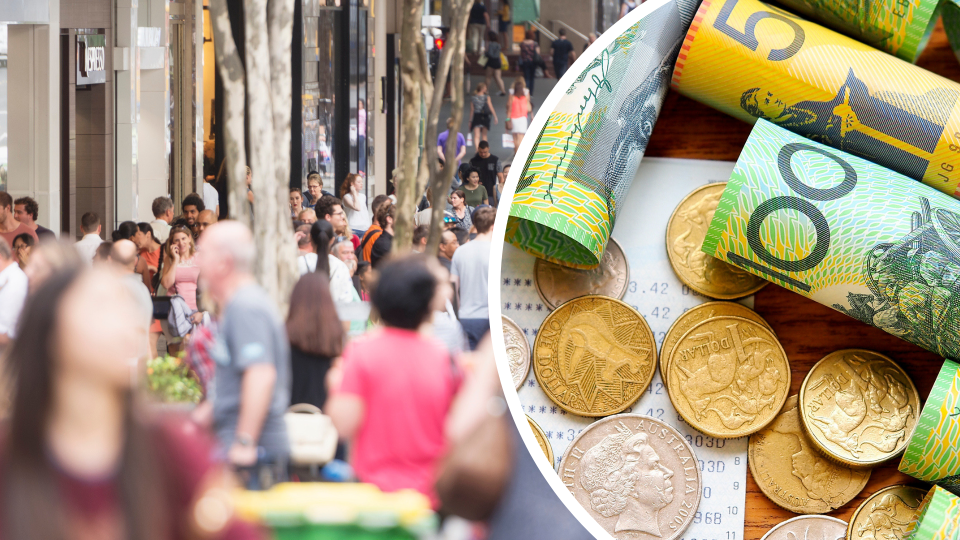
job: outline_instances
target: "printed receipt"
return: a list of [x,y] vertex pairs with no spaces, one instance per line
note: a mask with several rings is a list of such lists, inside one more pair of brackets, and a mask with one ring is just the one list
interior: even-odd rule
[[[727,162],[657,158],[644,158],[621,210],[612,235],[621,245],[629,262],[630,284],[623,300],[641,313],[653,331],[659,348],[668,329],[681,313],[697,305],[712,300],[688,289],[676,277],[667,258],[665,239],[667,222],[682,198],[702,184],[727,181],[735,164]],[[697,514],[681,538],[685,540],[739,540],[743,539],[748,438],[718,439],[702,434],[685,423],[673,407],[657,369],[647,392],[627,411],[661,419],[679,430],[694,449],[698,459],[703,482],[703,492]],[[520,325],[532,348],[538,329],[550,311],[538,296],[534,281],[534,257],[505,242],[500,285],[502,313]],[[541,425],[555,453],[555,470],[570,442],[593,420],[565,412],[554,404],[540,389],[531,367],[527,380],[518,394],[525,413]],[[752,308],[752,296],[745,304]]]

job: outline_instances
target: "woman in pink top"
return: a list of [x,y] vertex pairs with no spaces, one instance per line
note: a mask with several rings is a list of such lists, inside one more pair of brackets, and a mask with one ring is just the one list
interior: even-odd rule
[[525,83],[519,77],[514,84],[508,101],[507,108],[508,115],[512,124],[511,131],[513,138],[515,151],[518,150],[528,126],[528,115],[532,110]]
[[199,267],[194,264],[195,247],[192,234],[184,227],[177,227],[172,230],[168,239],[161,280],[161,285],[167,289],[169,294],[181,296],[194,312],[191,317],[191,321],[195,324],[202,322],[202,314],[198,311],[197,302],[197,286],[199,274]]

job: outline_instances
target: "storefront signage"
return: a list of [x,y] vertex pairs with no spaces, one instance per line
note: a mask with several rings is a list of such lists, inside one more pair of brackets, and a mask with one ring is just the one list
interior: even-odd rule
[[106,81],[105,35],[77,35],[77,68],[76,85],[100,84]]

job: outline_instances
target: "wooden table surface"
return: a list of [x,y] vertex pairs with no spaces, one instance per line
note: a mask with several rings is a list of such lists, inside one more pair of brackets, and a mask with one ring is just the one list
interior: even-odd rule
[[[936,355],[775,285],[770,284],[756,295],[756,309],[774,328],[788,356],[792,370],[791,395],[798,393],[800,384],[811,367],[829,352],[846,348],[865,348],[888,355],[899,363],[912,378],[920,393],[921,401],[925,400],[942,365],[942,359]],[[736,161],[751,131],[751,126],[678,94],[671,89],[647,149],[646,156]],[[796,515],[777,506],[762,493],[748,471],[745,519],[745,540],[758,540],[773,526]],[[941,23],[938,23],[927,48],[918,62],[919,66],[955,81],[960,81],[960,66],[949,45]],[[898,459],[874,470],[866,487],[858,497],[840,509],[828,514],[847,521],[865,498],[881,488],[896,483],[912,483],[924,485],[897,471]]]

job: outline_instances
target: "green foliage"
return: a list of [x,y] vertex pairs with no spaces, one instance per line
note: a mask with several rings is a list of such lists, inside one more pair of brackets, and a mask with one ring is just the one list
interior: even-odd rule
[[147,361],[147,386],[150,394],[160,401],[170,403],[200,403],[203,393],[200,384],[186,363],[179,357],[167,355]]

